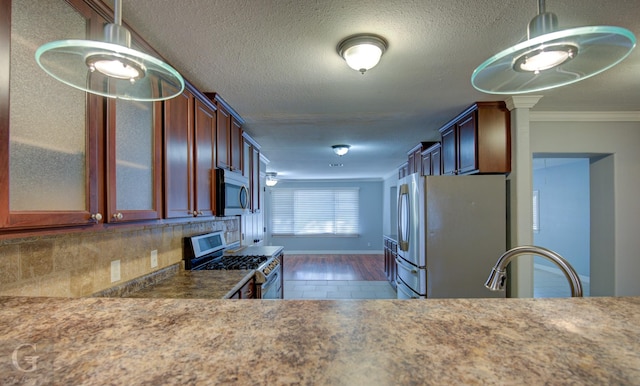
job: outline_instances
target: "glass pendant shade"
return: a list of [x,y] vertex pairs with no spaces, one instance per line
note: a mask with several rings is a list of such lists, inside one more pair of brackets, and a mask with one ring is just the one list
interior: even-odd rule
[[349,67],[364,74],[368,70],[376,66],[379,62],[383,53],[386,51],[387,45],[386,41],[380,37],[373,35],[356,35],[342,41],[338,46],[338,52],[345,61]]
[[541,35],[511,47],[493,56],[480,65],[472,74],[471,81],[474,87],[480,91],[492,94],[518,94],[545,90],[574,83],[598,74],[614,66],[626,58],[636,45],[636,38],[630,31],[620,27],[604,26],[593,26],[568,29]]
[[105,25],[105,42],[73,39],[55,41],[44,44],[36,50],[35,58],[40,67],[51,76],[68,85],[87,92],[111,98],[142,101],[157,101],[169,99],[181,94],[184,88],[184,79],[174,68],[155,57],[130,48],[130,32],[120,25],[120,0],[115,0],[115,23]]
[[614,66],[626,58],[636,45],[636,38],[628,29],[610,26],[592,26],[558,30],[558,21],[556,15],[545,10],[545,0],[538,0],[538,15],[531,20],[528,26],[527,40],[492,56],[475,69],[471,77],[471,84],[480,91],[492,94],[517,94],[540,91],[571,84],[598,74]]

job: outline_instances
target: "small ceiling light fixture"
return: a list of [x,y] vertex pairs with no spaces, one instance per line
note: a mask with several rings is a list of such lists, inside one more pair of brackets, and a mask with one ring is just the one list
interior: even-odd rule
[[335,154],[339,155],[337,156],[342,156],[348,153],[349,149],[350,149],[350,145],[343,144],[339,144],[337,145],[333,145],[332,148]]
[[540,91],[571,84],[598,74],[614,66],[626,58],[636,45],[636,39],[632,32],[621,27],[605,26],[590,26],[561,30],[557,30],[558,21],[556,15],[545,11],[545,0],[538,0],[538,15],[532,19],[528,26],[528,39],[491,57],[476,68],[471,77],[471,84],[480,91],[492,94],[519,94]]
[[69,39],[50,42],[41,46],[36,50],[35,59],[42,69],[57,80],[80,90],[106,97],[142,101],[156,101],[169,99],[181,94],[184,88],[184,79],[175,69],[157,58],[131,48],[131,33],[122,25],[121,0],[114,0],[114,23],[106,24],[104,28],[105,41]]
[[389,45],[386,40],[380,36],[372,34],[358,34],[346,38],[337,45],[337,50],[339,54],[347,63],[351,68],[364,74],[368,70],[376,66]]
[[265,182],[268,187],[272,187],[276,185],[278,181],[275,177],[277,176],[277,173],[275,172],[267,172],[266,175],[266,182]]

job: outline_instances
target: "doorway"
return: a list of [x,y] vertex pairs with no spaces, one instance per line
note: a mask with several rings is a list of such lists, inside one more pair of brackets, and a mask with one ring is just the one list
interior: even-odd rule
[[[563,256],[573,267],[579,275],[583,285],[584,296],[589,296],[590,270],[590,186],[589,157],[533,157],[533,244],[553,250]],[[570,297],[570,288],[564,275],[555,264],[539,256],[534,256],[534,297]]]

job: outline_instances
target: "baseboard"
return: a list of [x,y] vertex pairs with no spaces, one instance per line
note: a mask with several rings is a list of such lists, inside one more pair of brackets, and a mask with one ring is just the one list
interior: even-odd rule
[[[553,267],[545,265],[534,263],[534,269],[538,269],[541,270],[562,276],[564,277],[564,273],[558,268]],[[582,275],[578,275],[583,285],[587,285],[590,281],[590,277]]]
[[322,251],[314,250],[288,250],[284,250],[285,255],[289,254],[294,255],[294,254],[329,255],[337,254],[341,255],[370,254],[381,255],[384,253],[383,250],[320,250]]

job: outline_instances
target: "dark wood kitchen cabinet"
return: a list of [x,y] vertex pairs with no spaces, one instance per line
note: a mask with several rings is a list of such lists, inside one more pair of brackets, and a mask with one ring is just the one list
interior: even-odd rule
[[105,220],[109,223],[159,219],[162,217],[162,179],[161,175],[162,129],[162,102],[137,102],[110,98],[107,103],[107,139],[106,143],[107,153],[107,216]]
[[399,166],[398,169],[398,179],[402,179],[403,178],[409,174],[408,171],[409,171],[408,162],[405,162]]
[[243,133],[242,142],[244,151],[243,162],[243,173],[249,180],[250,204],[250,210],[254,213],[260,212],[261,208],[261,195],[260,172],[260,147],[258,143],[246,133]]
[[396,281],[397,267],[396,263],[397,249],[397,241],[390,237],[384,236],[383,240],[384,246],[384,268],[385,274],[387,279],[394,288],[396,288]]
[[408,160],[407,167],[408,168],[407,173],[410,174],[417,173],[421,173],[421,160],[420,156],[422,149],[422,144],[418,144],[407,153]]
[[[33,59],[35,49],[46,42],[72,38],[102,40],[104,23],[112,19],[112,11],[102,3],[77,0],[52,0],[46,7],[40,2],[0,2],[0,15],[11,15],[11,20],[0,18],[0,64],[0,78],[7,81],[0,88],[0,188],[0,227],[41,228],[160,219],[162,214],[161,163],[162,107],[160,103],[126,101],[106,98],[83,92],[55,80],[39,68]],[[134,34],[132,41],[133,48],[150,53],[154,51]],[[39,21],[51,18],[65,22],[47,24]],[[12,39],[11,31],[21,38]]]
[[429,148],[437,142],[421,142],[415,146],[407,154],[408,158],[407,165],[407,169],[406,174],[410,174],[417,173],[424,176],[422,154],[425,149]]
[[[194,209],[199,215],[214,216],[210,173],[217,163],[216,151],[217,117],[216,104],[189,83],[186,93],[169,103],[168,114],[171,118],[165,133],[165,102],[138,102],[107,98],[77,90],[56,80],[40,69],[34,59],[35,49],[48,42],[63,39],[81,39],[102,40],[104,24],[113,19],[113,10],[103,2],[95,0],[52,0],[45,2],[0,0],[0,236],[30,234],[48,229],[53,233],[69,231],[61,227],[105,229],[123,222],[136,221],[153,225],[165,217],[193,216]],[[218,103],[226,108],[229,130],[221,132],[225,145],[220,147],[223,154],[219,159],[225,168],[242,169],[242,118],[219,97]],[[132,48],[161,57],[138,35],[132,30]],[[185,132],[170,125],[182,120],[193,130]],[[61,23],[41,23],[54,18]]]
[[510,134],[510,120],[509,113],[504,102],[476,102],[440,129],[441,136],[442,174],[509,173],[511,169]]
[[255,277],[250,278],[237,292],[230,297],[230,299],[256,299],[255,281]]
[[[0,228],[38,228],[95,224],[103,217],[99,205],[101,169],[100,131],[102,127],[103,99],[62,84],[41,70],[34,59],[34,51],[43,44],[63,38],[94,39],[101,35],[103,19],[82,0],[52,1],[44,8],[40,2],[30,1],[15,2],[4,0],[0,2]],[[58,20],[58,23],[42,23],[41,20]]]
[[182,95],[164,102],[164,131],[165,149],[164,156],[165,204],[165,217],[169,218],[213,216],[214,210],[212,172],[214,165],[214,155],[216,124],[216,113],[215,106],[204,96],[198,97],[198,91],[189,84]]
[[441,143],[435,143],[435,144],[426,149],[421,153],[422,169],[422,175],[441,175]]
[[217,108],[216,160],[216,167],[237,171],[242,171],[242,124],[244,123],[238,114],[222,98],[218,93],[205,93],[215,104]]

